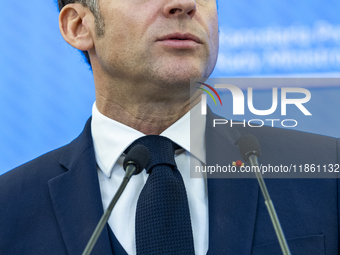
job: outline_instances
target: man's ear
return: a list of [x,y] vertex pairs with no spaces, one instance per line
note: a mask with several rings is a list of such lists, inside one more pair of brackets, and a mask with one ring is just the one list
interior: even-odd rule
[[93,38],[94,20],[94,16],[87,7],[85,7],[78,3],[64,5],[66,6],[61,10],[59,17],[59,27],[62,35],[66,42],[78,49],[82,51],[87,51],[93,48],[94,44]]

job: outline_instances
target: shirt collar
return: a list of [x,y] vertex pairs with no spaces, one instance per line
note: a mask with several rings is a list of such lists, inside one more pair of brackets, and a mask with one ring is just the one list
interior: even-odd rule
[[[92,110],[92,116],[91,129],[95,154],[97,164],[106,176],[110,177],[112,172],[113,167],[119,158],[130,144],[137,139],[146,135],[132,128],[120,123],[101,114],[94,103]],[[205,127],[206,117],[200,114],[200,104],[198,104],[189,112],[160,134],[168,138],[169,138],[202,162],[205,163]],[[195,128],[190,129],[190,125]]]
[[170,139],[179,145],[193,156],[205,164],[205,157],[206,159],[205,150],[205,132],[206,120],[205,115],[200,115],[200,104],[198,104],[190,111],[168,128],[160,134]]

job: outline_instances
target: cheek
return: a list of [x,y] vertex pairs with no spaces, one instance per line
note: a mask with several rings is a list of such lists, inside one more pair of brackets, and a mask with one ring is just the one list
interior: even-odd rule
[[210,38],[211,52],[212,50],[211,54],[217,54],[219,46],[219,30],[218,23],[217,12],[211,19],[209,24]]
[[134,29],[131,24],[126,20],[120,19],[115,19],[105,23],[105,35],[101,38],[101,42],[99,46],[105,55],[111,55],[111,58],[123,58],[119,55],[125,55],[127,52],[133,45],[131,45],[135,40],[133,39],[135,33]]
[[144,27],[142,22],[140,18],[135,15],[128,16],[124,15],[119,15],[121,16],[115,18],[115,19],[111,20],[109,24],[107,24],[107,34],[110,38],[109,40],[113,47],[119,47],[121,51],[122,49],[132,47],[132,45],[136,45],[133,47],[138,47],[138,44],[141,40],[143,36]]

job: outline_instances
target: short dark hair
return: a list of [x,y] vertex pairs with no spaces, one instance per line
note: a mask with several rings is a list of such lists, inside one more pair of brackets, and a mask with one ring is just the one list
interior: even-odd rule
[[[104,35],[104,22],[101,15],[99,8],[98,1],[100,0],[57,0],[58,4],[59,11],[61,11],[64,6],[68,4],[75,3],[80,3],[84,6],[89,8],[89,9],[93,14],[95,18],[95,22],[96,34],[97,37],[100,37]],[[90,59],[89,55],[87,51],[82,51],[83,56],[84,56],[86,61],[90,66],[92,68]]]

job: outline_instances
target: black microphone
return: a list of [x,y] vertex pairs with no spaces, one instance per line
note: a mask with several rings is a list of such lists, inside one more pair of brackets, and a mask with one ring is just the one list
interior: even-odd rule
[[249,157],[252,155],[256,155],[254,156],[258,157],[261,155],[261,151],[259,142],[257,138],[253,135],[249,134],[246,134],[241,137],[238,142],[239,147],[239,151],[242,157],[245,161],[249,162]]
[[255,173],[265,200],[266,205],[273,225],[280,245],[283,255],[289,255],[291,254],[286,240],[283,232],[277,215],[272,201],[270,197],[266,186],[259,169],[258,158],[261,154],[260,144],[258,140],[255,136],[250,134],[246,134],[241,137],[238,142],[240,154],[244,160],[250,163],[252,167],[255,167]]
[[123,167],[126,172],[128,176],[123,177],[129,178],[133,175],[136,175],[140,173],[146,166],[149,160],[150,155],[148,150],[145,146],[141,145],[137,145],[132,148],[131,149],[125,158],[123,163]]
[[145,146],[141,145],[136,145],[130,150],[125,158],[123,165],[124,169],[126,172],[122,182],[118,190],[113,198],[110,203],[107,209],[101,218],[95,229],[82,254],[83,255],[90,255],[90,254],[102,231],[105,225],[109,218],[113,208],[124,190],[132,175],[136,175],[140,173],[145,168],[148,163],[149,159],[149,151]]

